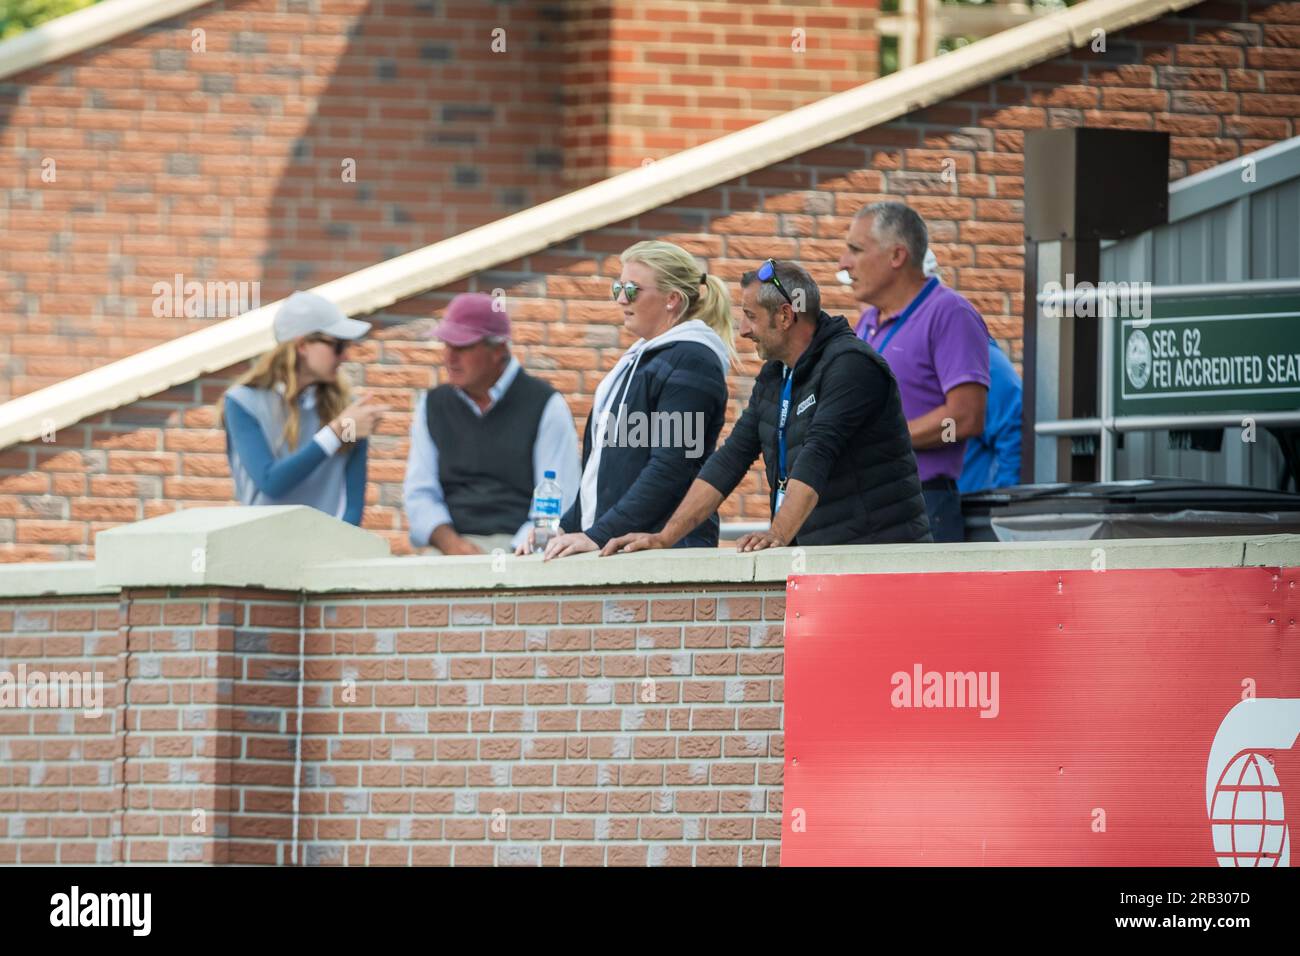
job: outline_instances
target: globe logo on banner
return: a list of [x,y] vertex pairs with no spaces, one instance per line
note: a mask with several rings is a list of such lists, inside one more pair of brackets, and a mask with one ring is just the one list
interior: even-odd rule
[[1223,720],[1214,739],[1207,767],[1207,809],[1211,826],[1214,851],[1220,866],[1290,866],[1289,828],[1286,821],[1282,789],[1271,762],[1261,751],[1292,748],[1300,734],[1300,700],[1276,699],[1247,699],[1235,705]]
[[1222,866],[1288,866],[1289,848],[1289,833],[1286,825],[1281,788],[1270,762],[1258,753],[1242,752],[1228,767],[1215,791],[1211,819],[1215,848]]
[[1139,329],[1133,329],[1128,337],[1125,352],[1125,365],[1127,377],[1134,388],[1139,390],[1145,387],[1150,378],[1151,368],[1151,350],[1150,343],[1145,333]]

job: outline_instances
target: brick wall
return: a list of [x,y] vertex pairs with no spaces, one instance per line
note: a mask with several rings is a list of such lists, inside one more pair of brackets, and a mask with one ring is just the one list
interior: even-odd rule
[[796,3],[743,0],[571,0],[566,39],[565,173],[572,185],[584,184],[671,154],[868,81],[877,76],[879,39],[875,27],[880,0],[804,0]]
[[[585,183],[868,80],[874,75],[874,0],[789,11],[744,0],[660,0],[655,5],[559,0],[484,3],[471,0],[220,0],[0,83],[0,400],[18,396],[204,326],[224,315],[157,317],[153,310],[158,282],[258,282],[263,303],[500,218]],[[807,31],[804,54],[789,51],[794,25]],[[344,161],[355,161],[354,181],[343,181]],[[54,182],[42,178],[46,160],[54,161]],[[202,30],[206,50],[195,52],[195,30]]]
[[[1024,130],[1050,126],[1084,125],[1166,130],[1171,134],[1171,177],[1177,178],[1296,134],[1300,107],[1300,2],[1288,2],[1203,4],[1149,25],[1109,36],[1104,55],[1086,48],[965,93],[942,104],[559,245],[461,283],[399,303],[374,319],[385,328],[356,351],[355,377],[400,411],[384,421],[373,444],[365,526],[388,538],[397,554],[409,550],[399,498],[410,412],[418,390],[438,382],[438,347],[419,338],[452,294],[467,289],[508,289],[521,362],[565,393],[581,427],[597,383],[629,340],[607,295],[620,250],[640,239],[659,235],[682,244],[704,258],[711,273],[732,279],[767,255],[799,259],[823,282],[829,311],[851,313],[854,306],[832,281],[851,213],[869,200],[904,197],[927,218],[945,281],[970,298],[1017,363],[1020,357],[1023,252],[1022,155]],[[33,441],[0,451],[0,561],[49,560],[92,556],[95,530],[188,505],[230,502],[233,494],[211,405],[237,370],[227,371],[61,430],[53,442]],[[722,510],[724,521],[766,519],[766,483],[756,468]],[[745,363],[730,379],[729,429],[747,398],[757,360],[743,341]]]
[[[457,0],[221,0],[0,83],[0,274],[6,276],[0,294],[0,399],[17,396],[204,326],[214,318],[154,317],[154,284],[180,273],[189,281],[258,282],[264,303],[529,207],[562,192],[561,4],[536,2],[509,5]],[[507,50],[493,54],[489,44],[494,27],[506,28]],[[42,181],[42,162],[55,159],[56,182]],[[207,52],[193,52],[193,30],[203,30]],[[343,181],[343,161],[355,160],[355,182]]]
[[305,864],[774,865],[779,862],[783,744],[783,592],[779,584],[758,589],[729,586],[654,591],[508,592],[486,599],[457,594],[311,596],[301,608],[296,595],[233,589],[132,590],[114,598],[0,601],[0,671],[97,668],[106,674],[106,714],[95,722],[69,711],[0,710],[0,863],[286,863],[291,860],[299,682],[303,684],[299,851]]
[[123,803],[121,714],[115,711],[122,699],[123,678],[118,600],[115,596],[96,598],[60,598],[31,601],[0,600],[0,670],[18,676],[20,663],[30,672],[96,672],[104,675],[103,714],[94,718],[73,710],[24,710],[0,708],[0,865],[18,863],[112,863]]

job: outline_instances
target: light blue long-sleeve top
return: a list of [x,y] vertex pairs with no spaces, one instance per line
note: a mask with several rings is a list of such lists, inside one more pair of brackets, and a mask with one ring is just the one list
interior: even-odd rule
[[316,406],[316,389],[308,386],[298,397],[300,419],[299,438],[296,449],[285,448],[281,435],[288,408],[281,392],[242,385],[229,389],[224,404],[228,459],[240,501],[248,505],[307,504],[354,525],[360,525],[364,508],[367,473],[368,440],[362,439],[350,451],[342,450],[342,441],[328,425],[321,425]]

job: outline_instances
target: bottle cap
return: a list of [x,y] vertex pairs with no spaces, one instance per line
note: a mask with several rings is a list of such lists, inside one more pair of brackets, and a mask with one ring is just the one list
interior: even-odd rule
[[544,478],[548,480],[554,480],[556,477],[556,472],[554,471],[548,470],[544,472]]

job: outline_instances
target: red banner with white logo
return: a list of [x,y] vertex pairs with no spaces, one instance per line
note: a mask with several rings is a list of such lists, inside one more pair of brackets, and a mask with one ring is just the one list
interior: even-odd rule
[[1073,865],[1290,866],[1300,811],[1300,579],[1298,569],[1232,568],[1226,569],[793,576],[787,590],[783,865]]

